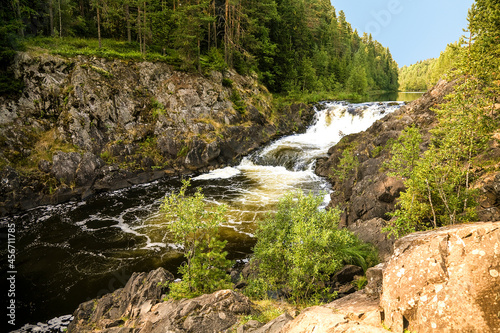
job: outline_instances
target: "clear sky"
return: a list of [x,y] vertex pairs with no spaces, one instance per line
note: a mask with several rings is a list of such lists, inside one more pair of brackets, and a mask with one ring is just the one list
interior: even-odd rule
[[343,10],[347,20],[352,25],[353,29],[357,29],[360,36],[365,32],[369,33],[384,46],[389,48],[393,57],[400,67],[413,64],[420,60],[438,57],[441,51],[445,49],[447,44],[457,41],[464,34],[463,29],[467,29],[467,16],[468,10],[475,0],[330,0],[337,11]]

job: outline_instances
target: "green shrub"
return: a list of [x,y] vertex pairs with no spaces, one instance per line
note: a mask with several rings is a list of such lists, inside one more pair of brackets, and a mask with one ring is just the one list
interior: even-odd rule
[[233,86],[233,82],[232,80],[227,78],[223,78],[222,81],[222,85],[227,88],[232,88]]
[[182,274],[182,281],[170,285],[170,297],[176,299],[187,297],[192,297],[230,287],[230,278],[226,271],[231,266],[231,262],[226,258],[227,252],[223,251],[227,241],[219,240],[218,233],[221,223],[225,222],[225,216],[226,206],[222,205],[216,207],[212,207],[206,204],[200,187],[193,196],[187,196],[186,191],[190,184],[189,180],[183,180],[183,184],[178,194],[172,193],[165,198],[161,208],[167,218],[171,220],[168,229],[174,242],[182,246],[182,251],[186,260],[180,267],[178,272]]
[[227,69],[228,67],[224,59],[224,56],[220,50],[216,48],[213,47],[209,50],[207,55],[202,55],[200,56],[200,60],[202,67],[206,70],[212,70],[221,72]]
[[158,119],[159,117],[159,115],[164,115],[166,114],[166,110],[164,105],[160,102],[154,98],[152,98],[151,101],[151,112],[153,119]]
[[[338,224],[340,213],[339,209],[325,210],[318,209],[323,200],[323,196],[305,195],[301,191],[288,193],[280,200],[276,213],[265,220],[258,223],[258,228],[256,233],[257,241],[254,250],[254,260],[259,260],[259,280],[266,281],[270,290],[281,290],[289,293],[293,300],[297,302],[309,302],[314,299],[323,299],[329,297],[325,284],[335,272],[342,268],[347,263],[358,264],[365,269],[376,263],[376,252],[373,247],[363,243],[352,233],[345,229],[338,230]],[[256,281],[254,288],[257,292],[261,293],[262,284]]]
[[333,169],[333,173],[337,178],[341,182],[345,180],[352,175],[356,176],[358,172],[359,162],[358,158],[353,153],[353,149],[346,149],[342,152],[342,156],[337,166]]
[[232,101],[234,109],[240,113],[240,114],[244,114],[246,110],[246,107],[244,101],[242,100],[240,95],[237,91],[233,89],[230,99]]

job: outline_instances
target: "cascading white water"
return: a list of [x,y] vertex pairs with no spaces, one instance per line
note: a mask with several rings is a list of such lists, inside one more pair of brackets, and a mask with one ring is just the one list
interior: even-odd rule
[[256,218],[262,218],[263,214],[272,210],[279,199],[285,192],[297,189],[312,191],[316,194],[329,190],[328,184],[325,179],[314,174],[314,165],[317,158],[326,156],[328,149],[334,145],[345,135],[362,131],[368,128],[373,122],[400,107],[400,103],[374,103],[352,104],[341,102],[329,102],[322,105],[321,109],[316,112],[314,123],[309,127],[305,133],[284,137],[248,157],[244,158],[238,166],[220,169],[198,176],[193,180],[206,181],[214,181],[236,177],[251,179],[253,185],[229,200],[215,200],[219,203],[224,203],[229,205],[231,212],[231,220],[233,224],[249,223],[254,222]]

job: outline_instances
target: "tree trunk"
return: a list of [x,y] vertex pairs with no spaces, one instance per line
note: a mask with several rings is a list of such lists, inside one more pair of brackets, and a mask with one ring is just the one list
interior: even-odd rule
[[146,20],[146,1],[144,1],[144,14],[143,21],[144,19],[143,30],[143,54],[146,54]]
[[24,31],[22,21],[21,10],[20,1],[18,0],[16,2],[15,0],[16,10],[17,17],[21,23],[20,27],[19,25],[19,30],[18,32],[21,37],[24,37]]
[[138,37],[140,48],[140,52],[143,53],[142,46],[142,41],[141,24],[141,11],[139,5],[138,7],[137,23],[138,31]]
[[100,19],[100,13],[99,4],[97,7],[97,16],[98,32],[98,40],[99,48],[102,48],[101,34]]
[[53,0],[49,0],[49,15],[50,27],[50,31],[49,35],[52,36],[53,36],[54,30],[54,21],[53,4]]
[[127,40],[130,44],[131,42],[131,31],[130,16],[130,12],[129,5],[127,4],[125,4],[125,14],[127,33]]
[[62,37],[62,19],[61,4],[61,0],[59,0],[58,4],[59,14],[59,37]]
[[230,37],[229,36],[230,32],[229,21],[229,14],[230,16],[229,9],[229,0],[225,0],[225,11],[224,40],[225,60],[228,65],[231,66],[230,63],[230,50],[229,41]]

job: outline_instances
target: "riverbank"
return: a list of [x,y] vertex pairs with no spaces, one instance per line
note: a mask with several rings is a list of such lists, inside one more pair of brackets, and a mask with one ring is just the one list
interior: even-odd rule
[[0,155],[0,173],[3,179],[0,200],[0,216],[47,204],[54,204],[74,199],[81,200],[103,191],[114,190],[152,181],[162,177],[203,172],[238,163],[242,156],[279,136],[302,130],[308,125],[314,113],[311,106],[303,104],[287,105],[275,110],[268,90],[258,83],[255,77],[239,75],[231,71],[211,73],[208,77],[176,71],[164,63],[141,62],[85,57],[66,58],[32,51],[17,54],[13,67],[17,77],[23,80],[25,88],[17,98],[0,97],[0,140],[2,144]]

